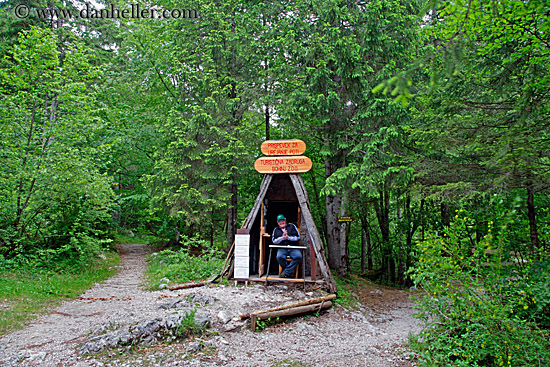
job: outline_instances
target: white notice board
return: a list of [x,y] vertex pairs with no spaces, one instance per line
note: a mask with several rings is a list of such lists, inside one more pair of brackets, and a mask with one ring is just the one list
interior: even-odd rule
[[235,255],[234,262],[235,266],[234,271],[234,278],[240,280],[249,280],[249,254],[250,234],[235,234]]

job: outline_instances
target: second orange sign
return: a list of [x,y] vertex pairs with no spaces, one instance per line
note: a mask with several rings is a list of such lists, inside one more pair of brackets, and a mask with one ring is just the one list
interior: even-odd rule
[[255,162],[255,169],[261,173],[303,173],[309,171],[312,167],[312,161],[308,157],[302,156],[280,156],[276,157],[264,157],[258,158]]

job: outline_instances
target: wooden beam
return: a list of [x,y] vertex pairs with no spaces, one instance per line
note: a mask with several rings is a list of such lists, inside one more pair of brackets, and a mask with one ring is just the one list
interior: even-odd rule
[[[315,298],[281,306],[260,311],[257,311],[252,314],[259,314],[291,308],[296,307],[308,305],[316,303],[320,303],[326,301],[330,301],[337,297],[334,293],[326,296]],[[248,319],[252,313],[240,315],[239,318],[241,320]]]
[[265,259],[264,246],[265,240],[264,235],[265,231],[264,222],[264,205],[262,202],[260,210],[261,217],[260,215],[260,227],[259,248],[259,267],[258,274],[260,278],[263,275],[264,271],[264,265]]
[[263,180],[262,180],[259,193],[252,209],[245,221],[242,227],[246,229],[251,229],[264,198],[266,194],[270,184],[272,180],[273,175],[269,174],[264,174]]
[[310,210],[308,196],[301,176],[297,174],[291,174],[289,175],[295,189],[307,229],[311,239],[316,255],[319,264],[319,268],[328,286],[330,292],[336,293],[337,289],[336,284],[332,275],[326,259],[321,238],[317,229]]
[[169,290],[177,290],[190,288],[199,287],[206,285],[206,282],[202,281],[203,282],[193,283],[189,283],[181,285],[177,285],[175,286],[169,287]]

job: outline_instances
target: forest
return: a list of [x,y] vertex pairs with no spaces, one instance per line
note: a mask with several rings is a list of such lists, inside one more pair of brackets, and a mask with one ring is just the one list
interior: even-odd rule
[[[93,18],[82,9],[131,9],[125,1],[0,1],[0,266],[13,269],[25,264],[62,271],[86,266],[114,244],[116,233],[140,234],[177,248],[202,243],[201,251],[228,250],[256,197],[262,176],[253,169],[263,141],[296,138],[305,141],[314,168],[302,175],[332,272],[343,280],[353,273],[389,285],[421,288],[426,295],[417,301],[426,328],[410,342],[426,365],[489,366],[541,366],[550,364],[550,29],[550,3],[544,0],[446,0],[406,1],[402,0],[210,1],[206,0],[133,2],[148,10],[144,18],[96,12]],[[338,223],[338,217],[352,217],[354,222]]]

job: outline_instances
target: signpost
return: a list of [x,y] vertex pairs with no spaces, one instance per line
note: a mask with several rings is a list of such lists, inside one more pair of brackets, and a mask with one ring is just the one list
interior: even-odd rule
[[265,174],[288,173],[303,173],[309,171],[312,167],[312,161],[308,157],[300,155],[306,151],[306,145],[302,140],[296,139],[289,139],[287,140],[269,140],[262,143],[261,148],[262,153],[269,156],[258,158],[255,162],[255,169],[259,172]]
[[353,222],[354,220],[354,218],[350,217],[339,217],[338,220],[338,222]]

